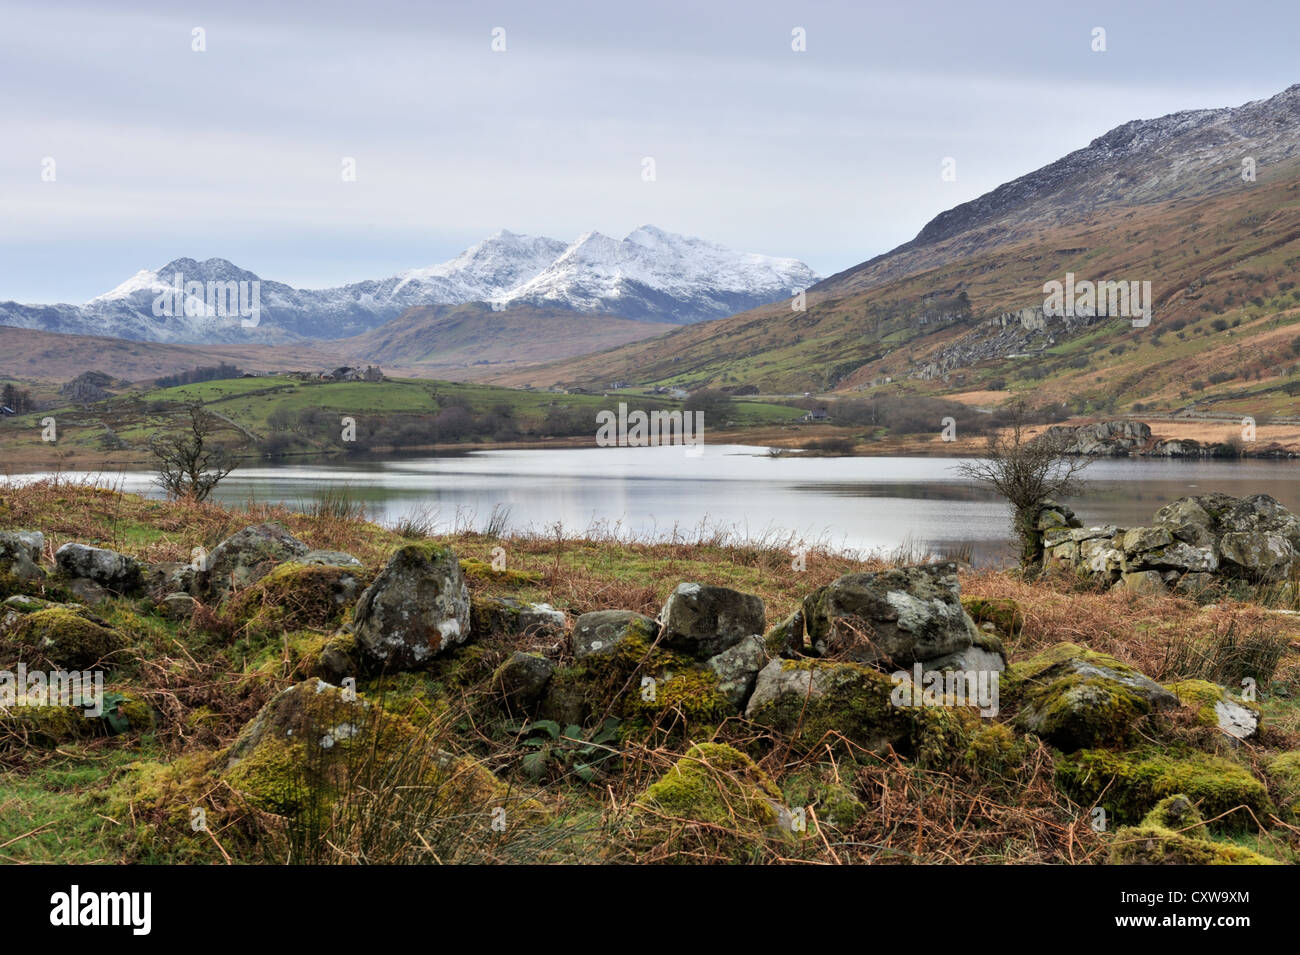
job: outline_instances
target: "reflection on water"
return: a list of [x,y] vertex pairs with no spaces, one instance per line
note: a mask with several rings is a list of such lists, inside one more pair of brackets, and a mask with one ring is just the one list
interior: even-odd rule
[[[559,524],[574,533],[594,527],[639,537],[695,536],[702,528],[725,529],[742,538],[789,536],[851,550],[894,550],[906,542],[944,550],[968,544],[977,563],[999,562],[1010,557],[1008,510],[992,493],[963,480],[954,470],[958,458],[834,458],[768,457],[764,448],[707,445],[697,457],[680,447],[493,450],[451,456],[243,467],[222,482],[214,496],[227,503],[278,502],[304,507],[328,488],[344,487],[377,520],[389,524],[411,515],[432,518],[441,526],[482,527],[498,504],[509,508],[511,527],[541,530]],[[1283,461],[1158,461],[1121,459],[1096,461],[1084,473],[1084,494],[1066,501],[1087,524],[1142,525],[1158,507],[1179,497],[1217,490],[1237,496],[1266,492],[1300,513],[1296,463]],[[82,475],[130,491],[157,494],[146,471]]]

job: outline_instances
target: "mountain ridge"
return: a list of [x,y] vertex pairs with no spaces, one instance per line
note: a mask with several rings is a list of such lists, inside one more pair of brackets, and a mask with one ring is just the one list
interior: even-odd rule
[[[321,289],[301,289],[261,277],[222,258],[176,258],[157,270],[142,269],[117,286],[83,304],[28,305],[0,301],[0,324],[39,330],[175,343],[216,344],[256,341],[268,344],[347,338],[373,329],[415,307],[485,302],[498,310],[522,305],[639,320],[687,324],[723,316],[789,295],[815,282],[817,275],[800,260],[733,251],[715,243],[643,225],[620,241],[591,231],[570,242],[501,230],[445,263],[407,270],[391,276]],[[258,283],[256,327],[237,320],[240,316],[220,315],[199,296],[186,294],[171,315],[154,314],[157,301],[173,302],[172,283],[178,274],[184,283]]]

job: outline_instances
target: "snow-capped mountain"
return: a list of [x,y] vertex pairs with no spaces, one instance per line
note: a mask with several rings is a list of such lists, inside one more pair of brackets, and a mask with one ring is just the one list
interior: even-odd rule
[[716,244],[643,226],[619,241],[592,231],[573,243],[500,231],[448,262],[336,288],[299,289],[257,276],[223,259],[177,259],[155,270],[140,271],[115,288],[81,305],[27,305],[0,301],[0,324],[51,331],[153,341],[200,343],[344,338],[375,328],[416,306],[490,302],[496,309],[526,304],[638,319],[691,323],[728,315],[784,297],[817,281],[817,277],[803,262],[734,251]]

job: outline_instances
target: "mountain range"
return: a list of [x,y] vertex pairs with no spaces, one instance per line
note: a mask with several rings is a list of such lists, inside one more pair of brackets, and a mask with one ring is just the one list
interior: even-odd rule
[[[0,325],[54,332],[172,343],[280,343],[316,339],[342,339],[372,330],[416,307],[483,302],[500,311],[522,306],[684,325],[724,316],[789,296],[817,281],[816,273],[798,260],[737,252],[711,242],[672,233],[647,225],[619,240],[591,231],[572,243],[502,231],[477,244],[449,262],[334,288],[300,289],[256,275],[224,259],[178,258],[157,269],[140,271],[115,288],[81,305],[29,305],[0,301]],[[256,323],[240,321],[233,308],[221,316],[191,291],[173,303],[172,288],[188,282],[257,284]]]
[[[783,301],[621,348],[494,376],[497,383],[593,387],[622,379],[636,384],[757,389],[760,393],[947,394],[987,407],[1020,392],[1039,402],[1065,402],[1078,413],[1151,408],[1192,413],[1295,415],[1300,381],[1300,84],[1273,97],[1233,108],[1197,110],[1123,124],[1063,158],[934,217],[911,241],[811,286],[802,312]],[[1054,318],[1043,314],[1045,284],[1067,278],[1150,283],[1154,319],[1140,328],[1126,316],[1099,314]]]

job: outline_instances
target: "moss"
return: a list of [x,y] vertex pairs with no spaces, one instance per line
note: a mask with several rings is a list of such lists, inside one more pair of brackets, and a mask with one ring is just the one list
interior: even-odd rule
[[986,723],[970,736],[964,755],[965,762],[979,775],[996,777],[1023,763],[1027,752],[1024,739],[1016,735],[1007,725],[1000,723]]
[[1277,862],[1245,848],[1200,837],[1194,834],[1201,831],[1202,818],[1186,795],[1176,794],[1161,800],[1142,821],[1139,826],[1122,828],[1117,831],[1110,855],[1110,864],[1141,865],[1175,864],[1180,865],[1271,865]]
[[1024,614],[1019,604],[1014,600],[1007,598],[988,599],[968,597],[961,600],[962,606],[978,625],[991,622],[1001,636],[1014,639],[1020,635],[1024,626]]
[[816,819],[824,826],[843,830],[850,828],[866,813],[868,808],[859,798],[852,788],[841,781],[833,767],[822,765],[795,774],[784,782],[782,789],[785,797],[785,804],[791,807],[810,807],[814,810]]
[[86,802],[96,813],[116,823],[105,827],[106,838],[118,845],[128,861],[175,862],[221,862],[223,858],[214,841],[191,827],[196,808],[205,811],[207,830],[221,833],[221,843],[230,852],[250,844],[246,828],[232,825],[233,813],[213,800],[213,796],[226,791],[213,775],[219,752],[199,751],[182,755],[170,763],[142,762],[132,763],[103,791],[91,794]]
[[460,559],[459,564],[466,577],[477,581],[502,583],[515,587],[519,587],[541,583],[544,577],[540,573],[510,569],[495,570],[490,563],[475,559]]
[[[544,714],[563,722],[583,724],[610,714],[623,720],[621,731],[624,738],[640,738],[656,727],[681,732],[712,726],[736,711],[718,688],[718,674],[688,657],[653,645],[653,637],[642,620],[635,619],[628,625],[627,636],[611,651],[565,667],[558,667],[549,681],[543,706]],[[645,676],[654,679],[654,685],[641,685]]]
[[1180,703],[1193,711],[1197,724],[1213,727],[1218,726],[1219,719],[1215,707],[1219,702],[1228,700],[1253,711],[1258,718],[1260,710],[1258,706],[1230,694],[1217,684],[1205,680],[1189,679],[1165,685],[1178,698]]
[[108,665],[115,654],[124,648],[125,642],[120,634],[91,619],[87,612],[63,606],[39,609],[25,615],[15,625],[8,640],[16,646],[20,660],[44,662],[55,668],[78,670]]
[[1265,763],[1266,774],[1273,785],[1281,817],[1292,822],[1300,822],[1300,751],[1291,751],[1274,756]]
[[265,634],[312,628],[331,629],[341,623],[345,611],[367,583],[358,568],[288,562],[279,565],[252,585],[231,597],[223,610],[223,616],[249,633]]
[[766,834],[775,834],[783,798],[768,776],[747,756],[728,745],[716,743],[695,744],[680,757],[662,778],[649,786],[636,801],[629,818],[636,830],[636,842],[641,848],[667,852],[669,860],[678,855],[707,852],[711,858],[720,855],[736,861],[752,857]]
[[0,709],[0,748],[14,745],[25,746],[52,747],[80,737],[92,735],[101,728],[99,721],[87,718],[83,709],[75,706],[53,705],[22,705],[7,709]]
[[1249,813],[1237,809],[1246,806],[1261,821],[1273,810],[1265,786],[1242,765],[1230,759],[1193,751],[1164,751],[1149,747],[1134,751],[1120,753],[1101,750],[1084,750],[1058,761],[1056,769],[1057,784],[1068,796],[1085,805],[1102,805],[1118,823],[1137,823],[1165,797],[1184,793],[1207,819],[1227,815],[1211,824],[1223,829],[1240,829],[1255,825]]
[[301,811],[312,797],[313,791],[308,779],[306,743],[273,738],[264,741],[226,773],[224,778],[231,786],[247,795],[251,803],[260,809],[282,815],[290,815]]
[[812,749],[841,740],[847,741],[845,748],[854,758],[865,756],[863,751],[882,752],[889,747],[929,764],[943,764],[964,750],[966,738],[980,722],[979,717],[965,706],[896,706],[892,700],[896,684],[892,676],[855,663],[831,663],[810,659],[781,661],[786,671],[808,671],[819,688],[810,698],[800,693],[787,693],[759,705],[749,715],[754,722],[771,727],[800,742],[801,748]]

